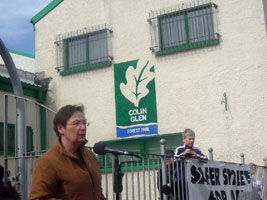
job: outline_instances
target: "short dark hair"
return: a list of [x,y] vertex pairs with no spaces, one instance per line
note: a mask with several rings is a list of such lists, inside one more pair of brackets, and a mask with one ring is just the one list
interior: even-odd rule
[[183,133],[182,135],[183,139],[184,137],[185,139],[187,132],[189,136],[191,136],[195,137],[195,134],[193,130],[188,128],[186,128]]
[[53,126],[55,133],[56,131],[57,136],[60,136],[60,132],[59,134],[57,127],[60,123],[63,127],[65,127],[67,122],[71,117],[74,113],[78,111],[84,113],[84,106],[82,105],[65,105],[67,106],[63,106],[56,114],[53,121],[54,127]]
[[13,186],[9,185],[0,185],[0,200],[21,200],[21,196]]
[[166,155],[171,157],[174,156],[174,151],[171,149],[166,149],[165,154],[166,152]]

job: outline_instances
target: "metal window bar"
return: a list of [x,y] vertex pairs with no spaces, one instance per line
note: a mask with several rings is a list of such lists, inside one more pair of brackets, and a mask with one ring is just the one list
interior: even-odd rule
[[80,30],[58,35],[56,37],[56,41],[55,41],[57,52],[57,65],[56,69],[59,71],[63,71],[68,69],[92,65],[107,61],[110,61],[114,58],[112,57],[111,44],[112,30],[108,28],[106,24],[102,24],[97,26],[87,27]]
[[192,3],[184,3],[180,5],[171,8],[152,11],[149,14],[148,22],[150,25],[151,47],[150,46],[151,51],[155,53],[163,50],[181,48],[181,49],[192,48],[200,46],[212,44],[211,40],[215,39],[219,39],[219,35],[217,33],[217,27],[216,20],[214,20],[216,11],[217,5],[210,0],[205,0],[199,1],[199,0]]

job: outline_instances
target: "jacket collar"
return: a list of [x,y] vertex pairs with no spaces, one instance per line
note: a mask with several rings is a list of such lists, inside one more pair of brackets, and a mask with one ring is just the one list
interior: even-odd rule
[[184,143],[184,147],[187,149],[188,147],[190,149],[194,149],[194,147],[190,147]]
[[[58,149],[59,149],[61,154],[63,154],[63,155],[68,157],[72,159],[79,160],[81,159],[72,153],[66,150],[61,141],[61,137],[58,137],[57,139],[57,143],[56,145]],[[81,153],[82,148],[83,150],[83,145],[82,145],[79,150]]]

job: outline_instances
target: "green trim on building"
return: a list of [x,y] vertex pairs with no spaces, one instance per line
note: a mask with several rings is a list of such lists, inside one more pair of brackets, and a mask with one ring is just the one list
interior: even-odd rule
[[212,40],[197,42],[197,43],[181,45],[167,48],[163,49],[165,50],[158,51],[156,52],[156,56],[162,56],[160,55],[170,54],[176,52],[188,50],[202,47],[213,45],[219,44],[219,39],[210,39]]
[[[24,83],[22,83],[22,87],[24,95],[27,96],[35,98],[39,103],[44,104],[46,99],[46,94],[47,90],[44,88],[39,87],[37,86],[31,85]],[[41,117],[40,115],[41,121],[41,147],[43,151],[46,147],[46,114],[45,109],[41,107],[40,109],[41,113]],[[0,90],[11,92],[14,92],[13,89],[10,78],[8,78],[0,77]]]
[[[24,83],[22,83],[23,92],[25,96],[29,96],[34,98],[38,100],[38,102],[43,104],[45,102],[46,96],[46,90],[47,89],[32,85],[31,85]],[[10,78],[8,78],[0,77],[0,90],[11,92],[14,92],[13,89]]]
[[61,75],[66,75],[75,73],[89,70],[95,68],[108,66],[112,65],[112,62],[110,61],[106,61],[98,63],[95,64],[87,65],[76,67],[75,67],[68,69],[65,70],[60,72]]
[[35,55],[27,53],[14,50],[10,49],[7,50],[11,53],[12,53],[20,55],[31,58],[33,58],[34,60],[35,56]]
[[35,24],[45,16],[57,6],[63,1],[65,0],[54,0],[51,2],[44,8],[33,17],[32,17],[30,22],[34,25],[33,26],[35,26]]

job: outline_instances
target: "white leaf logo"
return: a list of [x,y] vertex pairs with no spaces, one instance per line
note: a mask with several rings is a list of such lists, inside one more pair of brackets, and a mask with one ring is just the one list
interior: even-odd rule
[[149,60],[145,63],[140,63],[140,59],[136,68],[136,69],[132,66],[128,67],[128,68],[126,72],[126,85],[125,83],[121,83],[120,85],[120,89],[123,95],[131,102],[137,107],[139,106],[139,103],[142,98],[146,96],[149,92],[148,88],[146,87],[149,82],[154,79],[155,75],[153,74],[155,73],[150,71],[151,68],[154,67],[153,65],[148,67]]

